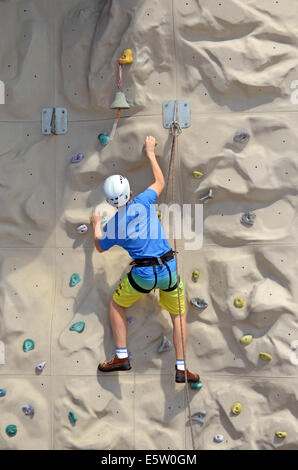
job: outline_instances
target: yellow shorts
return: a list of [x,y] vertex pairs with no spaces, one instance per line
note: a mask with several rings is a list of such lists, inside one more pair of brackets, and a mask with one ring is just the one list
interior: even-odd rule
[[[126,273],[126,275],[117,287],[113,295],[113,299],[119,306],[126,307],[130,307],[145,294],[138,291],[132,287]],[[160,290],[160,294],[159,305],[170,313],[170,314],[179,315],[178,288],[168,292]],[[185,311],[184,296],[184,288],[182,280],[180,279],[179,287],[181,308],[182,315]]]

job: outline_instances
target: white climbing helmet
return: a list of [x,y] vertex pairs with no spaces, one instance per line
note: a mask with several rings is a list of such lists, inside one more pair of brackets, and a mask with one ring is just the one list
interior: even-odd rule
[[124,205],[129,201],[130,195],[130,187],[128,179],[120,175],[112,175],[105,180],[104,185],[104,192],[106,199],[108,203],[115,207],[120,207]]

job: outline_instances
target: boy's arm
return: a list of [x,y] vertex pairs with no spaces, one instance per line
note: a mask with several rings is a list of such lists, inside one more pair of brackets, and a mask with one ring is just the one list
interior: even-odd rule
[[101,252],[105,251],[101,248],[99,241],[99,237],[100,239],[102,235],[102,229],[101,224],[102,216],[97,213],[93,213],[91,217],[91,221],[93,226],[94,237],[94,241],[96,249],[100,252]]
[[163,174],[161,169],[156,159],[155,152],[155,138],[151,136],[147,136],[145,142],[145,151],[148,158],[150,162],[155,181],[148,189],[152,189],[157,193],[158,197],[163,190],[165,185],[165,182]]

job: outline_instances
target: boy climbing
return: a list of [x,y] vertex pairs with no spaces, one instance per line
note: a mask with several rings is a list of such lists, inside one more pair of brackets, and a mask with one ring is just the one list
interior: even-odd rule
[[[116,289],[110,302],[109,309],[110,320],[116,349],[116,353],[113,359],[98,365],[98,370],[104,372],[127,370],[131,369],[126,343],[127,327],[125,309],[133,304],[144,295],[153,289],[158,288],[160,295],[159,305],[170,313],[173,326],[173,339],[176,355],[176,383],[185,383],[185,370],[182,340],[182,333],[184,342],[184,350],[186,350],[186,326],[183,284],[181,279],[179,285],[182,323],[182,330],[179,316],[178,285],[176,271],[176,261],[159,220],[155,209],[154,203],[163,190],[165,185],[164,177],[155,156],[155,137],[147,136],[145,142],[145,151],[151,165],[155,181],[144,192],[133,198],[128,180],[120,175],[114,175],[107,178],[104,184],[104,191],[107,202],[119,209],[114,217],[107,223],[102,232],[101,223],[102,216],[96,212],[92,214],[91,219],[94,231],[94,240],[96,248],[100,253],[116,245],[123,247],[133,259],[131,271],[125,276]],[[194,374],[187,370],[187,381],[197,383],[200,379],[198,374]]]

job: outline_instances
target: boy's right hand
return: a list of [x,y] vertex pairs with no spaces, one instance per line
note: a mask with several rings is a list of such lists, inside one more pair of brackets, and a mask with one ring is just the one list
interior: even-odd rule
[[95,212],[93,212],[90,219],[94,227],[95,225],[96,227],[97,223],[101,222],[102,218],[102,216],[96,209]]
[[145,149],[147,156],[154,154],[155,150],[155,145],[156,141],[155,137],[151,136],[147,136],[145,140]]

